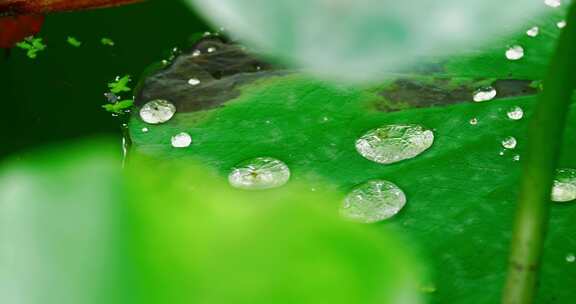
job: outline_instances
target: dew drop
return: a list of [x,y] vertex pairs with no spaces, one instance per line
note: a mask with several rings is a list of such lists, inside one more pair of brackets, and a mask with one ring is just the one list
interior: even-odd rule
[[207,52],[210,53],[212,53],[216,51],[216,48],[214,47],[209,47],[208,49],[207,47]]
[[571,253],[567,255],[565,259],[566,261],[567,262],[572,263],[576,261],[576,255],[575,255],[572,253]]
[[526,31],[526,34],[531,37],[535,37],[538,36],[539,32],[539,27],[535,26],[531,28]]
[[518,45],[514,45],[507,49],[505,53],[506,58],[510,60],[517,60],[521,59],[524,55],[524,51],[523,47]]
[[567,24],[568,23],[564,20],[562,20],[558,22],[557,21],[556,26],[560,29],[564,28]]
[[517,141],[515,137],[510,137],[512,136],[505,138],[502,142],[502,146],[507,149],[513,149],[516,147],[517,143]]
[[199,85],[202,82],[199,79],[195,78],[191,78],[188,80],[188,84],[192,85],[193,86]]
[[146,127],[145,127],[140,130],[144,133],[150,132],[148,131],[150,130]]
[[199,50],[194,50],[192,53],[192,57],[197,57],[201,55],[201,51]]
[[171,138],[171,145],[175,148],[184,148],[189,147],[192,142],[192,138],[189,134],[185,132],[182,132],[175,135]]
[[548,6],[555,8],[560,6],[561,4],[561,0],[544,0],[544,3]]
[[496,97],[497,93],[496,89],[491,86],[487,86],[489,87],[484,87],[479,89],[474,92],[473,97],[473,101],[476,102],[480,102],[487,101],[491,100]]
[[478,123],[478,119],[476,118],[472,118],[471,120],[470,118],[469,124],[472,125],[477,125]]
[[290,177],[290,171],[287,165],[283,162],[277,159],[269,157],[259,157],[257,158],[251,159],[238,164],[231,172],[228,177],[230,185],[236,188],[251,190],[269,189],[279,187],[287,183]]
[[566,168],[556,170],[556,174],[555,177],[551,197],[552,201],[557,202],[566,202],[571,201],[576,199],[576,169]]
[[151,101],[147,103],[141,108],[139,113],[142,120],[147,123],[152,124],[160,124],[166,122],[172,118],[176,112],[176,108],[173,104],[166,100],[161,99],[157,99]]
[[520,155],[517,154],[513,156],[513,161],[520,161]]
[[397,186],[389,181],[381,180],[372,180],[358,186],[353,189],[346,197],[339,213],[344,217],[350,220],[363,223],[372,223],[384,220],[390,218],[399,212],[406,205],[406,197],[403,191]]
[[512,108],[507,112],[507,116],[512,120],[519,120],[523,118],[524,114],[523,110],[521,107],[517,106]]
[[368,131],[357,140],[355,146],[358,153],[367,159],[378,163],[385,164],[393,163],[407,159],[413,158],[430,148],[434,140],[434,133],[418,125],[389,125]]

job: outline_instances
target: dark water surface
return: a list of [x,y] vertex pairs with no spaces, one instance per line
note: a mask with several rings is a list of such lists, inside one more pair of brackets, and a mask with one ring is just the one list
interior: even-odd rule
[[[10,155],[18,154],[31,148],[73,139],[102,135],[115,136],[120,144],[121,132],[119,119],[104,111],[101,107],[106,101],[103,95],[107,90],[107,84],[118,75],[131,74],[133,79],[131,88],[135,86],[140,74],[152,63],[168,57],[173,47],[186,48],[193,35],[208,29],[204,22],[182,2],[177,0],[149,0],[144,3],[115,8],[55,14],[49,15],[39,37],[43,38],[47,48],[34,59],[28,58],[22,49],[14,48],[7,57],[0,53],[0,98],[2,106],[0,113],[0,159]],[[83,43],[78,49],[66,43],[67,36],[74,36]],[[100,39],[107,36],[116,42],[114,47],[100,45]]]

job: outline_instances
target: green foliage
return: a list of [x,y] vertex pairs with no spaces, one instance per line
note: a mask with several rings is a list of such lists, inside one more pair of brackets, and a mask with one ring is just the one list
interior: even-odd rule
[[329,206],[333,194],[326,191],[304,194],[305,189],[295,184],[274,192],[246,192],[233,189],[202,167],[186,162],[155,165],[146,160],[132,159],[126,171],[121,172],[119,159],[112,154],[113,146],[105,142],[92,142],[54,149],[48,153],[35,153],[36,157],[5,162],[0,169],[0,238],[6,250],[0,251],[0,284],[9,288],[2,298],[9,302],[50,304],[85,303],[239,303],[420,303],[421,293],[417,291],[423,277],[409,249],[393,231],[377,231],[371,227],[354,225],[340,220]]
[[114,46],[115,44],[115,43],[112,39],[105,37],[103,39],[102,37],[100,41],[102,45],[109,46]]
[[[352,187],[369,179],[385,179],[394,182],[406,192],[408,203],[404,210],[385,224],[374,226],[383,230],[391,226],[411,236],[424,255],[429,257],[434,273],[432,303],[495,303],[499,301],[506,269],[513,214],[518,192],[518,183],[527,134],[527,122],[534,108],[536,90],[528,85],[540,81],[552,53],[559,30],[554,25],[563,13],[555,11],[541,19],[529,21],[524,28],[540,25],[540,36],[530,37],[523,32],[513,37],[500,37],[494,42],[460,57],[435,59],[421,69],[400,74],[389,74],[387,80],[377,86],[354,88],[327,84],[296,73],[285,75],[261,72],[258,80],[241,86],[241,93],[212,108],[181,111],[169,122],[156,126],[146,125],[135,115],[129,124],[135,152],[153,156],[166,161],[173,159],[193,159],[216,169],[221,176],[226,176],[234,165],[246,159],[261,156],[273,156],[287,163],[293,173],[291,183],[308,185],[308,192],[328,188],[338,191],[338,199],[330,202],[332,210],[338,210],[343,197]],[[553,205],[538,302],[571,303],[574,297],[572,286],[576,283],[576,268],[566,261],[566,256],[574,253],[576,242],[571,223],[576,220],[576,205]],[[362,158],[354,149],[354,141],[366,131],[382,125],[395,124],[419,124],[435,131],[436,140],[432,148],[417,158],[390,165],[379,165]],[[500,89],[496,100],[479,103],[468,102],[440,107],[416,108],[433,105],[439,95],[445,104],[471,100],[475,87],[506,82]],[[576,167],[576,138],[565,136],[561,167]],[[189,132],[194,143],[187,149],[176,149],[170,146],[170,137],[181,132]],[[525,48],[525,57],[517,61],[508,61],[504,55],[508,45],[519,44]],[[526,117],[518,121],[510,120],[506,113],[515,106],[522,106]],[[515,150],[504,149],[500,141],[509,136],[515,136],[519,143]],[[573,105],[569,114],[568,134],[576,133],[576,112]],[[413,91],[403,92],[399,83],[417,83]],[[177,105],[182,109],[191,109],[195,99],[190,97],[186,103]],[[456,100],[449,99],[467,91],[468,97]],[[476,126],[469,123],[471,118],[478,118]],[[234,81],[239,82],[243,76],[235,76]],[[141,131],[143,127],[149,128],[147,134]]]
[[123,100],[114,103],[106,104],[102,105],[103,108],[108,112],[116,114],[121,114],[132,107],[135,101],[131,100]]
[[117,94],[125,92],[131,92],[131,88],[127,85],[131,82],[131,78],[130,75],[125,75],[121,77],[117,77],[113,82],[108,83],[108,87],[112,93]]
[[33,59],[37,58],[37,54],[42,51],[46,50],[46,45],[43,43],[42,38],[36,37],[31,37],[27,37],[24,41],[17,43],[16,46],[26,51],[27,56],[32,59]]
[[76,47],[80,47],[82,44],[83,43],[76,38],[71,36],[68,36],[67,39],[67,41],[71,46]]

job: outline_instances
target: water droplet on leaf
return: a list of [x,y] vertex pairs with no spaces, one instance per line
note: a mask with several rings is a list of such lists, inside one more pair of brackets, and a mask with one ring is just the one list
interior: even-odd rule
[[561,4],[561,0],[544,0],[544,3],[548,6],[555,8],[560,6]]
[[497,93],[496,89],[491,86],[487,86],[489,87],[484,87],[479,89],[474,92],[473,97],[473,101],[476,102],[480,102],[487,101],[491,100],[496,97]]
[[189,147],[192,142],[192,138],[191,137],[188,133],[182,132],[175,135],[171,138],[171,145],[176,148],[184,148]]
[[515,107],[514,107],[507,112],[507,116],[512,120],[519,120],[523,118],[524,113],[522,108],[517,106]]
[[188,84],[193,85],[191,86],[195,86],[201,83],[201,81],[199,79],[195,78],[191,78],[188,80]]
[[470,124],[471,125],[477,125],[478,123],[478,119],[476,118],[472,118],[472,120],[471,118],[469,122]]
[[556,175],[554,181],[551,197],[552,201],[557,202],[566,202],[571,201],[576,199],[576,169],[566,168],[556,170]]
[[517,143],[517,141],[515,137],[510,136],[510,137],[505,138],[502,142],[502,146],[507,149],[513,149],[516,147]]
[[283,162],[277,159],[269,157],[259,157],[245,161],[237,165],[228,176],[229,183],[234,187],[242,189],[253,190],[267,189],[279,187],[285,184],[290,179],[290,171],[287,165]]
[[434,136],[433,132],[418,125],[388,125],[376,129],[370,130],[356,141],[356,149],[360,155],[367,159],[378,163],[385,164],[393,163],[407,159],[413,158],[430,148],[434,140]]
[[524,55],[524,51],[523,47],[518,45],[514,45],[507,49],[505,53],[506,58],[510,60],[517,60],[521,59]]
[[536,26],[533,27],[526,31],[526,34],[531,37],[536,37],[539,33],[539,28]]
[[171,119],[177,110],[173,104],[166,100],[161,99],[157,99],[151,101],[147,103],[141,108],[139,113],[142,120],[147,123],[152,124],[160,124],[165,122]]
[[564,20],[560,20],[562,21],[557,22],[556,26],[561,29],[565,27],[567,24],[568,23]]
[[144,127],[143,129],[142,127],[142,132],[145,133],[146,133],[150,130],[148,128]]
[[346,218],[357,222],[368,223],[373,223],[387,219],[398,213],[406,205],[406,197],[403,191],[397,186],[389,181],[381,180],[372,180],[358,186],[353,189],[346,197],[340,211],[341,215]]
[[565,259],[566,259],[566,262],[572,263],[576,261],[576,255],[575,255],[571,253],[567,255]]

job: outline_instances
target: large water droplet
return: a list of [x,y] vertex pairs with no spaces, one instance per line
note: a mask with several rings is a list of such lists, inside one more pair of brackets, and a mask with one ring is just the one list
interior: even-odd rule
[[388,164],[412,158],[420,154],[426,150],[433,144],[434,138],[433,132],[418,125],[389,125],[374,129],[369,131],[358,139],[355,145],[358,152],[365,158],[372,161],[383,164]]
[[518,45],[514,45],[507,49],[505,53],[506,58],[510,60],[517,60],[521,59],[524,55],[524,51],[523,47]]
[[507,116],[512,120],[519,120],[523,118],[524,113],[522,108],[517,106],[512,108],[507,112]]
[[535,26],[531,28],[526,31],[526,34],[531,37],[536,37],[539,33],[539,27]]
[[171,138],[171,145],[176,148],[184,148],[189,147],[192,142],[192,138],[191,137],[188,133],[182,132],[175,135]]
[[359,222],[366,223],[373,223],[387,219],[398,213],[406,205],[406,197],[404,193],[399,187],[392,183],[384,180],[372,180],[358,186],[353,189],[346,197],[340,211],[341,215],[348,219]]
[[285,184],[290,179],[290,171],[287,165],[283,162],[274,158],[268,157],[259,157],[245,161],[237,165],[228,176],[229,183],[234,187],[242,189],[253,190],[266,189],[279,187]]
[[507,149],[513,149],[516,147],[517,143],[517,141],[515,137],[510,136],[510,137],[505,138],[502,142],[502,146]]
[[552,201],[559,202],[566,202],[571,201],[576,199],[576,169],[567,168],[557,169],[551,196]]
[[166,100],[161,99],[157,99],[147,103],[141,108],[139,113],[142,120],[147,123],[152,124],[160,124],[165,122],[171,119],[177,110],[173,104]]
[[561,0],[544,0],[544,3],[548,6],[555,8],[560,6],[561,4]]
[[487,86],[489,87],[484,87],[479,89],[474,92],[473,97],[473,101],[477,102],[481,102],[491,100],[496,97],[497,93],[496,89],[491,86]]

